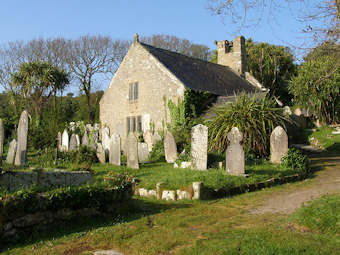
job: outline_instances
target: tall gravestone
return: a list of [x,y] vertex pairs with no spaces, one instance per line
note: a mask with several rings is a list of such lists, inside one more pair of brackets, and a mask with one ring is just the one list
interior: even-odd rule
[[98,130],[94,130],[92,131],[91,132],[89,138],[90,143],[90,147],[94,149],[98,148],[97,147],[99,137],[99,133]]
[[167,132],[167,133],[164,140],[164,146],[165,158],[168,164],[169,163],[173,163],[177,160],[178,156],[176,143],[173,135],[171,132]]
[[147,162],[149,154],[148,146],[147,143],[138,143],[138,158],[139,162],[143,162],[141,163]]
[[121,166],[121,139],[119,134],[113,134],[111,137],[110,144],[109,161],[110,164]]
[[108,127],[104,127],[102,130],[102,145],[105,152],[106,158],[107,159],[109,158],[110,142],[110,131]]
[[104,164],[105,162],[106,164],[105,152],[101,143],[97,143],[96,148],[96,154],[99,161],[99,162]]
[[76,149],[78,150],[81,144],[80,138],[78,134],[76,134],[76,136],[77,148]]
[[234,175],[244,175],[245,173],[245,156],[243,148],[241,144],[240,144],[243,139],[243,134],[239,130],[237,127],[233,127],[229,133],[227,134],[227,138],[229,141],[229,146],[227,147],[226,154],[226,170],[229,174]]
[[78,148],[78,144],[76,134],[73,133],[71,136],[69,146],[69,150],[72,151],[76,151]]
[[68,151],[69,147],[69,136],[67,130],[65,129],[62,134],[62,151]]
[[10,142],[8,151],[6,159],[6,163],[8,164],[12,164],[14,163],[15,155],[16,151],[17,143],[15,139],[14,139]]
[[15,160],[15,164],[16,166],[20,166],[25,165],[26,161],[27,147],[28,131],[29,125],[29,117],[27,111],[23,111],[21,115],[19,120],[18,131],[18,136],[17,134],[18,139],[16,153]]
[[138,154],[138,142],[136,136],[131,132],[130,132],[127,138],[127,167],[133,168],[135,169],[139,169]]
[[152,151],[153,144],[152,143],[152,131],[149,129],[145,131],[143,135],[143,136],[145,143],[147,143],[149,151]]
[[3,153],[4,137],[4,127],[2,119],[0,119],[0,165],[2,162]]
[[85,146],[89,146],[89,139],[86,128],[83,136],[82,139],[82,145]]
[[283,128],[281,126],[277,126],[272,132],[270,138],[271,163],[280,163],[282,158],[282,157],[286,155],[288,151],[288,138],[287,134]]
[[192,128],[191,137],[191,153],[192,165],[193,169],[202,170],[206,170],[207,168],[207,162],[208,140],[208,127],[205,126],[201,124],[200,124],[198,125],[197,125]]
[[62,136],[61,132],[58,132],[57,137],[57,149],[58,151],[62,151]]

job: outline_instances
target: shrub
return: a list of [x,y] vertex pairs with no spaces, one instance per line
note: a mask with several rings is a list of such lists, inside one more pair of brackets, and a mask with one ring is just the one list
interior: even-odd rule
[[292,169],[299,172],[303,172],[306,173],[310,171],[310,162],[307,156],[302,154],[301,151],[295,148],[290,148],[288,151],[287,155],[284,156],[281,161],[284,166]]
[[165,161],[165,157],[164,146],[163,141],[157,141],[153,146],[152,150],[149,155],[148,160],[149,160],[153,162],[163,162]]
[[118,173],[112,172],[110,172],[104,176],[104,183],[115,187],[120,187],[122,188],[131,184],[135,183],[135,177],[125,174]]
[[217,106],[212,109],[215,116],[207,120],[207,124],[209,128],[210,148],[213,150],[225,151],[228,143],[227,138],[227,134],[233,127],[237,127],[243,134],[243,142],[250,151],[261,156],[269,156],[269,145],[270,135],[273,129],[278,125],[285,127],[285,122],[290,122],[290,120],[285,116],[282,108],[278,106],[275,99],[256,95],[250,96],[242,94],[235,98],[235,102],[230,102],[226,104]]

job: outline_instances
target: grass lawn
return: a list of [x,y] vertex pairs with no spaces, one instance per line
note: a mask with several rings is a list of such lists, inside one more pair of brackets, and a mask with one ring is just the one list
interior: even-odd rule
[[[203,254],[250,254],[339,254],[340,248],[339,236],[334,231],[327,228],[323,231],[319,231],[323,227],[310,228],[308,223],[302,223],[298,220],[302,217],[317,220],[318,215],[303,212],[310,206],[301,209],[295,214],[295,218],[274,214],[253,215],[248,212],[274,191],[280,192],[302,184],[296,183],[245,194],[228,199],[224,199],[209,201],[184,201],[173,203],[148,199],[135,199],[128,207],[131,214],[127,216],[102,219],[82,220],[57,228],[52,232],[43,232],[26,239],[24,243],[20,243],[8,250],[4,250],[2,254],[13,254],[17,255],[26,254],[84,254],[91,255],[94,251],[104,249],[114,249],[119,250],[124,254],[134,255],[141,254],[151,255],[156,254],[180,254],[184,255]],[[335,205],[323,210],[325,214],[332,212],[332,215],[340,215],[339,202]],[[332,221],[337,227],[340,221],[338,216],[336,222]],[[340,195],[331,199],[340,201]],[[325,220],[322,224],[330,225]]]
[[317,144],[322,146],[326,151],[329,156],[330,153],[335,154],[340,154],[340,134],[332,134],[332,131],[335,131],[335,129],[327,126],[316,129],[317,130],[313,132],[308,135],[308,139],[311,144]]
[[173,168],[173,164],[159,163],[141,164],[139,169],[130,169],[123,166],[119,167],[107,164],[98,164],[93,167],[97,181],[102,181],[104,176],[109,172],[126,173],[132,175],[140,180],[139,187],[142,187],[150,189],[155,189],[158,182],[163,182],[167,188],[172,189],[184,188],[187,186],[192,185],[192,182],[203,181],[205,186],[216,189],[236,186],[247,183],[253,183],[266,180],[271,178],[290,175],[295,173],[291,170],[279,165],[272,164],[265,160],[262,164],[246,165],[246,173],[249,174],[249,178],[228,175],[225,170],[211,169],[207,171],[201,171],[186,169]]

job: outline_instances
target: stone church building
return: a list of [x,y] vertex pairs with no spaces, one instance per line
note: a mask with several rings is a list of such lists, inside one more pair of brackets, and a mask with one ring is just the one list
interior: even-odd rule
[[102,127],[106,126],[110,128],[110,133],[118,133],[121,137],[124,145],[128,132],[144,132],[149,129],[159,130],[163,128],[165,120],[171,121],[167,104],[168,99],[176,102],[183,98],[185,89],[189,88],[196,91],[207,91],[217,96],[224,101],[240,92],[251,93],[261,91],[262,87],[246,70],[245,38],[241,36],[236,38],[231,42],[225,40],[217,43],[218,51],[218,64],[212,63],[148,45],[140,42],[136,34],[133,42],[100,102],[100,119]]

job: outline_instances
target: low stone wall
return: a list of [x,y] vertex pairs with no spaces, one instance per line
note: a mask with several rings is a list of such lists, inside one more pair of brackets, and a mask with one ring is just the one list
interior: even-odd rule
[[265,181],[249,184],[245,184],[229,188],[214,189],[205,187],[203,182],[193,182],[192,185],[185,190],[169,190],[162,188],[163,183],[158,183],[155,190],[148,190],[144,188],[135,188],[135,195],[149,198],[153,197],[159,199],[173,201],[185,199],[194,200],[198,199],[200,200],[221,198],[243,193],[256,191],[265,188],[286,183],[293,182],[305,179],[308,176],[305,174],[297,174],[278,178],[273,178]]
[[37,186],[49,188],[54,187],[77,186],[88,182],[92,182],[93,178],[93,174],[89,172],[85,171],[72,171],[56,170],[51,171],[37,171],[27,172],[21,171],[5,172],[0,174],[0,189],[5,190],[12,192],[22,189],[29,188],[33,186]]

